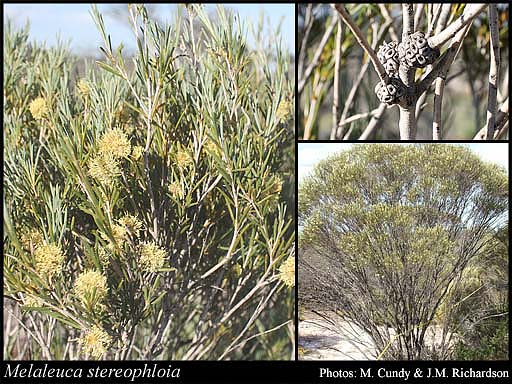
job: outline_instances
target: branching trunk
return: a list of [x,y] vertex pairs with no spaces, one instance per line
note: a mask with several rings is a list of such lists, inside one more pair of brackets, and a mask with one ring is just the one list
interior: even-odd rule
[[399,124],[400,132],[400,140],[414,140],[416,137],[416,128],[415,107],[411,106],[406,108],[399,106],[400,116]]
[[[415,107],[418,95],[413,95],[411,100],[407,104],[399,107],[400,116],[399,124],[400,140],[414,140],[416,137],[416,124]],[[414,32],[414,9],[412,3],[403,4],[403,24],[402,41]],[[415,69],[402,64],[401,63],[399,70],[400,77],[405,86],[409,88],[413,87]]]
[[499,41],[499,34],[497,20],[497,8],[496,4],[489,4],[489,24],[491,39],[491,52],[489,75],[488,103],[487,112],[487,125],[486,140],[492,140],[494,136],[497,107],[497,91],[500,60]]
[[[357,140],[364,140],[373,133],[379,118],[372,114],[359,113],[349,116],[348,112],[353,110],[353,105],[365,97],[359,88],[367,88],[365,72],[368,66],[373,66],[380,82],[372,86],[377,99],[388,107],[398,106],[399,113],[398,130],[401,140],[416,140],[418,119],[425,106],[431,102],[429,97],[435,88],[431,129],[433,141],[443,139],[443,93],[450,79],[467,72],[470,77],[480,76],[480,66],[469,63],[455,75],[450,71],[461,48],[467,35],[475,19],[479,17],[479,24],[485,20],[479,16],[489,8],[491,45],[486,130],[485,138],[493,140],[506,134],[508,125],[497,125],[497,105],[508,96],[499,94],[499,67],[500,63],[498,18],[502,16],[503,6],[491,4],[421,4],[405,3],[392,5],[378,4],[378,10],[367,11],[367,19],[362,21],[355,13],[351,15],[353,8],[343,3],[332,3],[331,8],[336,12],[325,20],[321,40],[311,49],[304,40],[300,43],[298,93],[302,103],[301,110],[305,118],[301,124],[302,140],[317,136],[314,131],[321,129],[317,119],[327,111],[321,100],[332,100],[330,107],[332,122],[330,140],[350,140],[360,127],[352,122],[368,116],[373,118],[367,129],[360,132]],[[352,88],[340,90],[340,71],[346,71],[347,65],[340,65],[342,59],[347,60],[348,53],[355,44],[362,49],[361,71],[351,79]],[[311,30],[311,8],[305,5],[301,14],[304,34],[307,39]],[[314,87],[315,79],[311,74],[315,68],[320,73],[327,74],[326,88],[319,91]],[[340,42],[340,27],[333,45],[334,23],[341,21],[346,27]],[[368,36],[369,25],[374,31],[380,22],[378,45]],[[321,52],[332,45],[333,57],[320,61]],[[312,57],[308,66],[304,64],[305,57]],[[401,19],[393,12],[401,8]],[[314,104],[314,114],[309,113],[312,107],[307,104]],[[326,94],[332,92],[334,97],[327,99]],[[381,30],[385,29],[382,41],[380,36]],[[361,50],[352,54],[359,57]],[[476,30],[479,40],[482,32]],[[370,102],[370,110],[376,108]],[[481,106],[474,103],[475,110]],[[386,42],[386,35],[392,38]],[[386,108],[382,107],[380,117]],[[402,31],[397,31],[401,23]]]

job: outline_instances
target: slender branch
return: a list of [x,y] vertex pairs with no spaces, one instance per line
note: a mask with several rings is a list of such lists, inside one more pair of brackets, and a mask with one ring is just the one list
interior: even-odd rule
[[434,106],[433,117],[433,123],[432,134],[433,140],[441,140],[442,136],[442,102],[447,73],[459,51],[462,45],[462,41],[469,30],[471,24],[468,24],[466,27],[457,33],[450,46],[449,52],[446,56],[446,61],[445,65],[440,65],[441,70],[438,75],[435,82]]
[[[451,43],[451,44],[444,57],[443,58],[445,63],[439,62],[437,68],[439,72],[435,81],[434,109],[433,114],[433,119],[432,134],[433,140],[441,140],[442,136],[442,113],[441,115],[443,94],[446,81],[446,76],[454,60],[461,48],[463,40],[469,30],[471,23],[458,32]],[[430,83],[424,84],[422,82],[418,88],[422,88],[424,86],[430,86]],[[436,72],[433,69],[431,73]],[[426,80],[427,76],[424,80]]]
[[267,330],[263,331],[262,331],[251,336],[240,342],[224,352],[223,355],[225,355],[232,350],[236,349],[242,346],[250,340],[258,337],[275,331],[293,322],[291,321],[293,320],[289,320],[285,322],[280,324],[279,325]]
[[[456,74],[448,78],[444,77],[437,77],[435,83],[434,105],[433,120],[433,140],[442,140],[442,122],[441,115],[443,94],[445,86],[449,81],[463,73],[464,73],[464,69]],[[417,110],[417,119],[419,114],[418,109]],[[422,95],[426,96],[426,92]]]
[[[494,139],[499,139],[504,136],[508,129],[507,124],[509,120],[509,99],[507,98],[503,103],[497,113],[495,122],[496,128],[494,134]],[[472,140],[484,140],[487,130],[487,123],[475,136]]]
[[[403,21],[402,40],[405,40],[410,34],[414,33],[414,11],[412,3],[402,3],[403,17]],[[414,82],[414,78],[415,70],[404,64],[400,62],[399,71],[399,75],[402,81],[407,87],[411,87]]]
[[[407,105],[399,105],[400,118],[399,122],[400,140],[415,140],[417,127],[415,112],[415,106],[417,95],[409,101],[407,101]],[[412,3],[406,3],[402,5],[403,13],[403,21],[402,40],[404,40],[414,32],[414,8]],[[414,83],[415,69],[401,63],[399,67],[399,75],[402,81],[409,90],[409,92],[414,91]]]
[[380,78],[384,83],[388,83],[388,76],[383,66],[378,59],[376,53],[370,46],[362,32],[352,19],[345,8],[343,4],[330,4],[338,13],[343,20],[347,25],[354,35],[356,40],[366,52],[370,58],[375,69]]
[[318,64],[320,60],[321,55],[337,23],[337,18],[333,17],[323,36],[317,49],[314,55],[312,60],[304,72],[302,79],[300,79],[298,86],[298,93],[301,94],[307,81],[310,77],[314,69]]
[[[442,4],[436,9],[440,12],[434,15],[434,5],[430,4],[430,10],[429,27],[425,37],[428,39],[435,28],[436,33],[441,31],[445,28],[449,18],[451,9],[451,4]],[[419,119],[424,107],[424,102],[427,96],[430,86],[421,94],[421,95],[418,99],[416,107],[416,120],[420,120]],[[430,72],[434,66],[432,64],[427,67]],[[451,80],[450,78],[444,83],[447,84]]]
[[497,96],[498,102],[503,102],[509,95],[509,91],[508,87],[509,81],[509,74],[508,65],[506,69],[504,72],[503,80],[501,82],[501,86],[502,90],[501,91],[498,87],[498,92]]
[[[436,34],[439,33],[445,28],[451,14],[451,10],[452,4],[446,4],[446,3],[441,5],[441,11],[436,27],[435,25],[435,30]],[[429,37],[431,36],[427,36],[427,38]]]
[[446,78],[446,75],[450,67],[458,53],[462,45],[462,42],[466,35],[469,30],[471,24],[468,24],[464,30],[459,31],[451,43],[449,48],[445,52],[437,63],[433,68],[419,83],[416,88],[418,94],[425,92],[432,83],[436,77],[441,77]]
[[415,138],[416,129],[415,108],[413,107],[404,108],[403,106],[399,106],[400,110],[400,117],[399,121],[400,137],[401,140],[414,140]]
[[239,333],[231,343],[227,346],[225,350],[219,358],[219,360],[224,359],[226,355],[248,340],[243,341],[239,344],[237,344],[241,338],[243,338],[249,330],[250,328],[259,317],[264,309],[269,300],[274,296],[280,285],[276,284],[270,291],[267,295],[262,297],[259,302],[254,312],[251,317],[247,322],[245,326]]
[[426,3],[425,6],[426,6],[427,20],[427,32],[433,22],[433,4],[431,3]]
[[402,40],[403,40],[411,34],[414,33],[414,8],[413,3],[404,3],[403,5],[402,3],[403,15],[403,23]]
[[429,18],[429,23],[427,31],[425,35],[426,38],[430,37],[435,28],[441,14],[442,9],[442,5],[440,4],[432,4],[432,7],[431,18]]
[[[359,74],[354,83],[346,100],[340,121],[340,122],[344,121],[348,112],[350,108],[353,104],[354,99],[360,84],[369,66],[370,61],[368,60],[362,67]],[[335,137],[337,139],[344,137],[345,133],[343,127],[345,126],[337,124],[338,126]],[[351,134],[351,129],[348,130],[347,135]]]
[[430,47],[435,48],[440,48],[443,44],[454,36],[465,26],[472,22],[473,19],[483,11],[487,4],[472,4],[471,6],[467,7],[462,15],[455,21],[442,31],[433,36],[428,39],[428,43]]
[[318,111],[319,107],[320,109],[322,91],[327,83],[322,80],[318,74],[316,73],[312,83],[312,93],[311,97],[312,99],[309,105],[309,110],[304,110],[304,114],[306,121],[304,126],[303,140],[309,140],[312,134],[314,124],[315,124]]
[[[420,97],[418,99],[416,107],[416,119],[419,120],[420,116],[424,109],[424,108],[427,104],[425,100],[429,92],[430,87],[428,87],[426,91],[422,93]],[[445,82],[445,86],[447,84],[454,79],[458,77],[466,72],[466,69],[462,69],[452,75],[448,76]],[[431,65],[426,68],[432,69],[432,65]]]
[[[346,135],[342,126],[339,124],[344,121],[349,111],[361,83],[366,73],[370,63],[368,59],[362,67],[352,86],[348,96],[347,96],[341,116],[341,117],[337,125],[338,127],[336,131],[335,138],[338,139],[344,138],[351,133],[352,129],[349,129]],[[389,25],[387,23],[382,26],[378,33],[377,28],[375,21],[372,25],[373,34],[372,49],[375,49],[379,41],[384,34],[387,29]]]
[[377,109],[372,111],[373,116],[370,122],[359,138],[358,140],[367,140],[374,132],[381,120],[382,115],[383,115],[387,108],[387,106],[385,103],[381,103]]
[[341,75],[340,71],[341,57],[341,46],[343,35],[342,29],[343,25],[340,18],[338,18],[336,39],[335,54],[334,52],[335,58],[334,81],[333,88],[333,94],[332,117],[332,122],[331,139],[333,139],[336,131],[338,122],[339,102],[339,95],[340,79]]
[[396,31],[395,25],[393,20],[385,4],[379,3],[378,5],[383,17],[384,17],[385,22],[390,24],[389,32],[391,37],[393,41],[398,41],[400,40]]
[[461,74],[462,76],[465,72],[465,69],[462,69],[457,72],[447,77],[446,82],[447,83],[460,76]]
[[478,323],[486,319],[496,317],[505,316],[503,315],[508,315],[509,312],[508,311],[506,312],[500,313],[487,316],[484,317],[479,319],[476,323]]
[[499,45],[499,35],[497,19],[497,4],[489,4],[489,22],[491,46],[490,57],[489,82],[488,91],[487,120],[487,129],[485,138],[488,140],[492,140],[494,136],[495,124],[497,108],[497,91],[499,75],[500,56]]
[[237,238],[239,233],[238,212],[239,207],[235,207],[236,210],[235,215],[235,220],[233,224],[234,226],[232,238],[230,245],[225,256],[217,264],[201,275],[200,279],[205,279],[219,269],[228,262],[231,258],[233,254],[237,242]]
[[425,101],[428,93],[428,88],[426,91],[421,94],[417,101],[416,105],[416,109],[415,113],[416,117],[416,120],[419,120],[419,118],[423,109],[426,105]]
[[299,78],[303,78],[304,65],[306,57],[307,45],[309,38],[310,33],[314,23],[313,15],[313,4],[309,3],[306,8],[306,12],[304,20],[304,25],[305,29],[300,48],[298,60],[298,70]]
[[503,123],[503,124],[498,125],[496,131],[495,129],[495,134],[494,136],[495,140],[499,140],[503,139],[508,132],[509,125],[508,114],[506,121],[504,118]]
[[442,128],[442,121],[441,114],[443,94],[444,92],[445,79],[441,77],[438,77],[435,82],[434,106],[433,127],[433,137],[432,135],[433,140],[441,140],[442,134],[441,132]]
[[416,4],[416,9],[414,17],[414,24],[416,29],[420,30],[420,24],[423,18],[424,12],[424,11],[426,4]]
[[347,118],[339,125],[344,126],[350,123],[367,117],[376,115],[376,114],[380,107],[375,109],[374,109],[371,111],[354,115]]

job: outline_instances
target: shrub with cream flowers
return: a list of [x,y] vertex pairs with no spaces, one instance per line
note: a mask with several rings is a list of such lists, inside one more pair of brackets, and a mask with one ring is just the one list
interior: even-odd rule
[[279,277],[282,282],[286,285],[290,287],[296,286],[295,285],[295,257],[291,256],[289,256],[284,263],[280,266],[279,271]]
[[119,129],[112,129],[103,134],[99,142],[99,153],[103,156],[110,155],[115,158],[127,158],[130,154],[131,150],[131,146],[126,134]]
[[80,343],[82,347],[82,351],[85,355],[89,355],[94,358],[98,359],[106,353],[111,342],[111,337],[102,329],[95,325],[91,328],[86,331],[83,337],[79,339],[79,343]]
[[107,282],[107,278],[100,271],[89,270],[81,273],[76,280],[74,286],[74,292],[78,299],[87,306],[93,306],[97,303],[101,302],[106,296],[108,291]]
[[54,244],[42,244],[36,248],[34,254],[35,264],[35,268],[38,274],[42,277],[46,277],[50,280],[56,275],[60,274],[62,270],[63,266],[65,260],[64,255],[61,249],[58,245]]
[[214,19],[200,6],[188,5],[176,12],[176,20],[167,26],[152,20],[143,4],[129,4],[129,10],[135,53],[112,46],[102,16],[94,4],[90,12],[101,39],[102,56],[91,62],[72,55],[61,45],[47,49],[29,41],[29,31],[7,26],[4,43],[4,138],[4,295],[9,313],[17,314],[4,323],[6,360],[69,360],[92,358],[125,360],[288,359],[293,357],[293,291],[279,280],[293,240],[294,172],[293,80],[290,55],[280,47],[278,33],[266,44],[263,36],[254,36],[264,44],[253,47],[240,20],[220,6]]
[[141,266],[144,271],[151,272],[155,272],[159,269],[162,268],[165,262],[166,254],[165,250],[164,250],[153,243],[146,243],[141,246],[140,253],[140,257],[139,261]]
[[29,108],[32,115],[34,119],[39,120],[43,118],[48,112],[48,107],[46,102],[44,98],[40,97],[39,97],[35,99],[29,104]]
[[90,93],[90,89],[89,82],[85,79],[80,79],[77,83],[77,90],[80,95],[83,99],[87,99],[88,98]]
[[89,175],[93,178],[99,183],[103,185],[112,185],[121,174],[121,170],[119,162],[115,157],[110,154],[103,155],[99,155],[91,159],[89,166]]

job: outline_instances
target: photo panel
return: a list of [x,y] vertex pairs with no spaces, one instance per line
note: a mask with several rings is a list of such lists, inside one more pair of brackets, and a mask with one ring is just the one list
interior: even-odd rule
[[[3,281],[4,297],[4,360],[108,360],[112,361],[221,360],[293,360],[295,356],[295,242],[294,37],[295,4],[36,4],[7,4],[4,22],[4,202]],[[69,43],[55,37],[59,32]]]
[[508,143],[455,144],[303,143],[298,146],[298,240],[299,360],[508,360],[509,287],[508,228]]
[[298,117],[297,137],[301,140],[368,140],[372,141],[421,140],[508,140],[509,70],[508,3],[474,4],[455,3],[433,4],[422,3],[338,4],[299,3],[297,10],[297,89]]

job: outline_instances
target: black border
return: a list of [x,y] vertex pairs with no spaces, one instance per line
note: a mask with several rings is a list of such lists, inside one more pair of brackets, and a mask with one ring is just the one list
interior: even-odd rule
[[[54,361],[50,362],[40,361],[28,361],[26,362],[2,362],[0,376],[5,383],[74,383],[81,382],[95,384],[108,383],[112,384],[117,383],[233,383],[302,383],[306,384],[325,383],[429,383],[437,384],[459,382],[463,383],[482,382],[477,378],[459,377],[451,375],[453,369],[462,369],[466,372],[488,371],[505,373],[510,376],[510,361],[464,361],[406,361],[253,361],[246,362],[238,361],[157,361]],[[144,369],[145,364],[151,371],[155,365],[155,370],[180,369],[179,378],[160,377],[140,377],[132,381],[131,376],[136,369]],[[36,377],[36,369],[47,369],[71,369],[75,372],[82,369],[82,378],[74,378]],[[114,372],[111,377],[86,377],[91,370],[104,369],[107,375],[109,369],[119,370],[120,377],[116,378]],[[26,369],[25,377],[6,377],[7,364],[12,372],[18,364],[20,369]],[[509,382],[510,378],[504,377],[491,378],[493,383]],[[395,376],[401,372],[409,372],[408,380]],[[367,372],[368,369],[372,377],[363,377],[361,371]],[[444,367],[444,375],[435,376],[436,370],[442,371]],[[32,368],[33,378],[27,378],[28,370]],[[430,367],[432,376],[427,378]],[[324,374],[328,369],[331,374]],[[385,376],[386,372],[393,377]],[[324,376],[320,376],[323,369]]]
[[295,350],[294,354],[297,361],[299,357],[298,350],[299,352],[299,336],[298,332],[299,326],[299,310],[298,299],[299,295],[298,284],[299,280],[298,277],[298,258],[299,254],[298,243],[298,197],[298,178],[297,174],[298,166],[298,159],[299,133],[297,128],[299,119],[299,101],[297,95],[298,74],[297,61],[297,52],[299,51],[298,32],[298,4],[295,2],[294,12],[295,10],[295,50],[294,54],[295,68],[295,104],[294,119],[295,125],[294,129],[295,141],[295,288],[295,344],[294,346]]

